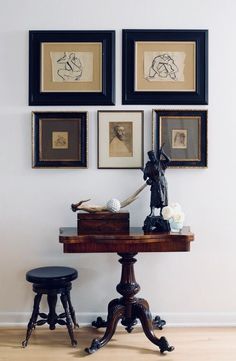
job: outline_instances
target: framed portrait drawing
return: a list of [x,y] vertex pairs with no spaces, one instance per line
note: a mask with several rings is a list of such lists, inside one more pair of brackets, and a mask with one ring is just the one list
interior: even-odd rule
[[87,168],[87,130],[88,116],[87,112],[32,112],[32,168],[63,168],[67,167],[72,168]]
[[208,30],[123,30],[123,65],[122,104],[208,104]]
[[29,31],[29,105],[113,105],[115,102],[115,31]]
[[170,167],[207,167],[207,110],[153,110],[153,141],[154,149],[158,149],[163,145],[164,152],[171,158]]
[[133,169],[143,168],[143,123],[144,115],[143,111],[98,111],[98,168],[108,168],[112,169],[117,168],[124,168]]

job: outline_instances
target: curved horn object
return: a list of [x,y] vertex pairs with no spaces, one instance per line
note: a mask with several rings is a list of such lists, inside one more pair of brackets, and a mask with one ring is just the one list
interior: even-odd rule
[[[84,203],[89,201],[91,199],[86,200],[83,200],[78,202],[78,203],[70,205],[73,212],[75,212],[78,210],[82,210],[91,213],[106,211],[110,211],[109,210],[107,207],[107,205],[102,206],[89,204],[84,204]],[[119,208],[123,208],[130,204],[138,198],[137,196],[138,196],[147,185],[145,182],[136,192],[126,199],[124,201],[120,202],[121,207]]]

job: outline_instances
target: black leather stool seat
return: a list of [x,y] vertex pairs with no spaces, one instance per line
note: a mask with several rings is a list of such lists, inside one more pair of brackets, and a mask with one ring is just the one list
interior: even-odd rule
[[26,280],[29,282],[39,284],[47,284],[48,282],[57,283],[70,282],[74,280],[78,277],[78,273],[76,269],[68,267],[52,266],[47,266],[49,267],[44,267],[36,268],[31,270],[26,273]]
[[[71,341],[72,346],[76,346],[77,342],[74,337],[72,322],[75,327],[79,327],[76,321],[75,313],[70,298],[70,291],[72,287],[71,281],[75,280],[78,276],[78,273],[76,269],[68,267],[56,266],[50,266],[46,267],[42,267],[33,269],[26,273],[26,281],[33,283],[33,290],[36,294],[34,300],[34,304],[32,314],[27,327],[26,339],[22,342],[22,346],[26,348],[33,329],[38,326],[48,323],[50,329],[54,330],[57,324],[67,326],[68,331]],[[40,311],[40,303],[41,299],[44,294],[46,294],[49,308],[49,313],[47,314]],[[60,297],[64,312],[58,315],[56,312],[57,297],[59,293]],[[42,319],[38,319],[39,316]]]

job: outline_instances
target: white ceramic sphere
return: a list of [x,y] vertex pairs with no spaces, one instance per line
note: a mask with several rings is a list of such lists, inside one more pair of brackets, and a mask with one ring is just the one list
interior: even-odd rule
[[108,210],[112,212],[119,212],[119,211],[121,207],[120,201],[116,199],[111,199],[107,202],[107,206],[106,204]]

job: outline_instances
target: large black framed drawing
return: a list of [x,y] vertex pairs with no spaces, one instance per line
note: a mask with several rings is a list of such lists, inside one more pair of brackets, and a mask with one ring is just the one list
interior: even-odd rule
[[123,63],[122,104],[208,104],[208,30],[123,30],[123,54],[122,59]]
[[29,105],[115,105],[115,31],[42,31],[29,31]]

